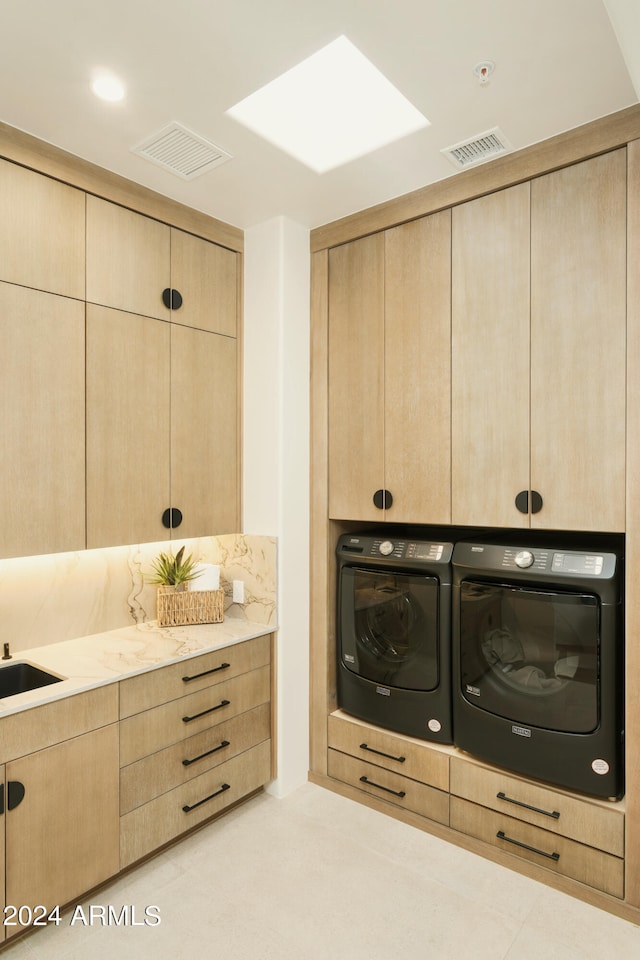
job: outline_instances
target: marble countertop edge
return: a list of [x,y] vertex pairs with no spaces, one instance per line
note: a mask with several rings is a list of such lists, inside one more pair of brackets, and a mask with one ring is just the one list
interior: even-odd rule
[[6,663],[28,662],[63,679],[58,682],[33,690],[0,699],[0,718],[110,683],[117,682],[148,671],[261,636],[268,635],[276,631],[276,626],[228,616],[222,623],[174,627],[159,627],[156,621],[152,621],[21,651]]

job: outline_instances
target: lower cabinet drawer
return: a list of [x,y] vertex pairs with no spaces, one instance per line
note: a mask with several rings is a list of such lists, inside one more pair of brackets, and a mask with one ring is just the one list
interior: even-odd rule
[[595,801],[562,793],[538,784],[523,780],[460,758],[451,758],[451,793],[506,815],[589,845],[620,857],[624,856],[624,814],[618,804]]
[[624,896],[624,863],[622,859],[508,816],[456,797],[452,795],[450,810],[452,828],[490,844],[496,848],[620,898]]
[[433,786],[444,791],[449,790],[449,754],[414,739],[387,732],[337,713],[328,717],[328,741],[330,747],[407,777]]
[[449,821],[449,798],[447,793],[424,784],[388,771],[382,768],[331,749],[328,750],[328,776],[354,786],[371,795],[446,825]]
[[232,718],[205,731],[130,764],[120,771],[120,814],[123,815],[175,787],[223,763],[253,746],[270,738],[271,704],[267,702],[247,712]]
[[240,755],[139,807],[122,817],[120,821],[120,865],[121,869],[133,863],[267,783],[271,776],[271,741],[267,740]]
[[120,765],[125,766],[132,762],[203,731],[230,717],[235,716],[269,700],[271,679],[269,665],[208,688],[124,719],[120,723]]

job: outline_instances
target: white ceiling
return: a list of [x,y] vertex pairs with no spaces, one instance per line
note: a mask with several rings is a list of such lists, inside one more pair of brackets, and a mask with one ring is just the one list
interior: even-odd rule
[[[498,126],[516,150],[637,102],[640,89],[640,3],[636,0],[320,0],[110,0],[102,5],[88,0],[0,0],[0,120],[243,229],[282,214],[312,228],[456,173],[440,150]],[[318,175],[225,115],[229,107],[343,33],[432,121],[429,127],[333,171]],[[232,154],[234,159],[188,183],[131,152],[132,146],[175,120]],[[100,65],[118,74],[126,83],[129,97],[118,105],[96,100],[89,88],[92,71]],[[488,58],[497,64],[489,85],[480,86],[473,73],[474,65]]]

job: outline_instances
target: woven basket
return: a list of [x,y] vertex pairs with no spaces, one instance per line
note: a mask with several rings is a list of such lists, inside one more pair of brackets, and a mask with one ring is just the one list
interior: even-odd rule
[[224,593],[223,589],[216,590],[194,591],[180,587],[165,585],[159,585],[157,592],[157,619],[159,626],[176,626],[223,622],[224,616],[223,604]]

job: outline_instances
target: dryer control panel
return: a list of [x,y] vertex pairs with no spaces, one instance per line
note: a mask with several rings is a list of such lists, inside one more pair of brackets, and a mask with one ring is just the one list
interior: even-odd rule
[[403,539],[384,536],[356,535],[343,535],[338,543],[337,554],[343,557],[350,555],[371,560],[401,562],[415,564],[449,563],[453,552],[453,544],[444,542],[435,542],[423,540]]

